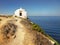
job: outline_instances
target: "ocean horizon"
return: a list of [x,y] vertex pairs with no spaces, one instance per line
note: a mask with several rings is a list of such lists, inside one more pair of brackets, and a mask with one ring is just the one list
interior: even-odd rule
[[37,24],[49,35],[54,39],[60,43],[60,16],[29,16],[29,19],[33,22]]

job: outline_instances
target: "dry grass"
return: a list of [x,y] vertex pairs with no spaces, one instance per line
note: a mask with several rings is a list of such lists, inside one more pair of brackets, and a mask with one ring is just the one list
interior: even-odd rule
[[3,17],[5,16],[0,16],[0,20],[1,18],[0,23],[0,45],[54,45],[50,42],[52,41],[48,41],[51,39],[49,39],[44,35],[41,33],[37,31],[32,29],[32,25],[30,21],[29,20],[16,17],[15,18],[11,17],[5,17],[7,16]]

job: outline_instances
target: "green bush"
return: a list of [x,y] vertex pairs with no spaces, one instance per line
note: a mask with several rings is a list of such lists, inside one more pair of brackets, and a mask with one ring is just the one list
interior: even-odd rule
[[42,32],[43,33],[44,32],[40,26],[34,23],[32,23],[32,29],[38,31],[38,32]]

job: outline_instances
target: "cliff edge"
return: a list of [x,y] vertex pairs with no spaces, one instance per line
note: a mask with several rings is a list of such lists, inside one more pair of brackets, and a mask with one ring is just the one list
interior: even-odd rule
[[56,45],[56,42],[55,42],[46,36],[44,32],[43,32],[41,28],[38,28],[40,27],[35,25],[37,24],[35,24],[28,19],[24,19],[19,17],[7,16],[0,16],[0,45]]

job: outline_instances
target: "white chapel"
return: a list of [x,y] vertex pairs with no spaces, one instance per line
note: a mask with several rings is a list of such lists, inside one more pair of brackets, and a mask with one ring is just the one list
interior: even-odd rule
[[21,8],[19,9],[18,9],[15,11],[14,16],[20,17],[26,19],[27,19],[27,11],[26,13],[25,9]]

